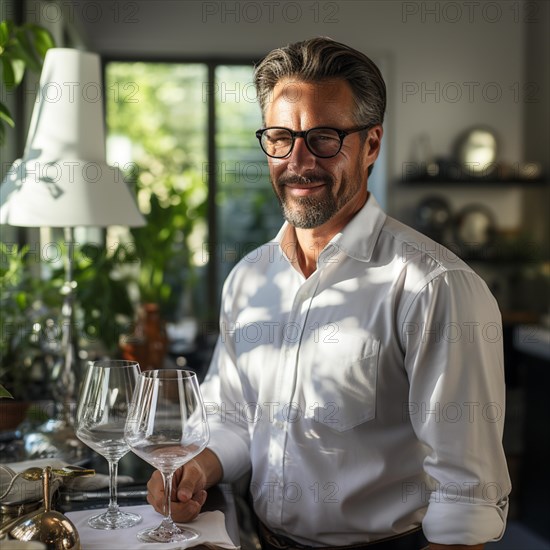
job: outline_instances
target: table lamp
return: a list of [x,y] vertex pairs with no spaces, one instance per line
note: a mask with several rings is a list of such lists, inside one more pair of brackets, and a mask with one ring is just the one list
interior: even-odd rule
[[121,172],[106,163],[102,84],[99,55],[68,48],[51,48],[46,55],[23,157],[14,162],[0,188],[0,223],[26,227],[63,227],[68,252],[65,258],[65,282],[61,291],[63,295],[61,349],[54,371],[54,396],[60,405],[60,415],[40,428],[24,445],[31,445],[34,454],[56,454],[70,458],[79,445],[73,430],[72,407],[76,400],[75,352],[71,336],[75,284],[73,277],[74,228],[78,226],[106,227],[110,225],[143,226],[145,222]]

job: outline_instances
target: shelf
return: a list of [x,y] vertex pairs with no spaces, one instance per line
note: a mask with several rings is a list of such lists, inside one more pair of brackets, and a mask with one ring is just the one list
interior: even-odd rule
[[517,179],[511,180],[497,180],[485,178],[474,178],[458,180],[452,180],[437,178],[423,177],[414,179],[400,180],[396,183],[401,186],[420,187],[425,187],[437,185],[442,187],[465,187],[470,186],[491,188],[514,187],[523,188],[527,187],[531,188],[536,187],[543,188],[550,185],[550,181],[542,179],[522,180]]

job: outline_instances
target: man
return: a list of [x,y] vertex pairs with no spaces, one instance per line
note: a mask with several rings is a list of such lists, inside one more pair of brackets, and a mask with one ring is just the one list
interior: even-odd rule
[[[421,527],[432,548],[481,548],[484,542],[500,537],[504,529],[510,484],[501,442],[504,410],[503,364],[499,309],[482,280],[448,250],[384,214],[367,190],[367,178],[380,151],[386,87],[376,66],[364,54],[329,39],[317,38],[272,51],[256,69],[255,79],[265,127],[256,133],[268,160],[272,185],[287,221],[276,238],[242,260],[224,283],[219,339],[204,390],[210,413],[211,441],[208,449],[178,472],[172,514],[180,521],[195,518],[206,498],[205,489],[222,480],[233,481],[250,472],[250,490],[264,548],[342,547],[363,548],[423,548]],[[162,508],[162,484],[157,474],[150,481],[148,500],[159,512]]]

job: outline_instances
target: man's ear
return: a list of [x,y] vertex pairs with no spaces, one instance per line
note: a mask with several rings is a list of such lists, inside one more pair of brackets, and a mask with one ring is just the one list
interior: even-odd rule
[[372,165],[379,155],[383,133],[383,129],[382,125],[376,125],[368,131],[363,150],[363,155],[364,166],[368,166]]

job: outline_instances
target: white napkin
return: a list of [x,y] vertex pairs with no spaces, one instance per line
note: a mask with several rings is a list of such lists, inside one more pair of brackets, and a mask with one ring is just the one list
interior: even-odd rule
[[[70,464],[55,458],[40,459],[17,462],[6,464],[0,464],[0,494],[3,494],[12,478],[18,473],[23,471],[31,467],[43,468],[49,465],[53,468],[62,468]],[[38,500],[42,499],[42,481],[28,481],[21,478],[18,478],[7,496],[1,501],[5,503],[14,503],[28,501]],[[56,478],[52,486],[52,492],[62,484],[74,490],[84,491],[85,490],[94,490],[109,487],[109,476],[104,474],[96,474],[94,476],[73,478],[63,480]],[[117,476],[117,486],[134,482],[133,478],[129,476]]]
[[220,511],[202,512],[193,522],[179,525],[191,528],[199,533],[199,537],[191,542],[163,543],[141,543],[136,536],[138,532],[149,527],[156,527],[162,520],[162,515],[158,513],[149,505],[137,506],[123,507],[124,511],[137,513],[143,518],[141,522],[130,528],[115,530],[100,530],[89,527],[87,521],[90,516],[99,513],[103,510],[87,510],[67,513],[66,515],[75,525],[80,536],[82,550],[128,550],[164,550],[189,548],[201,545],[211,548],[238,549],[231,540],[226,530],[224,514]]

